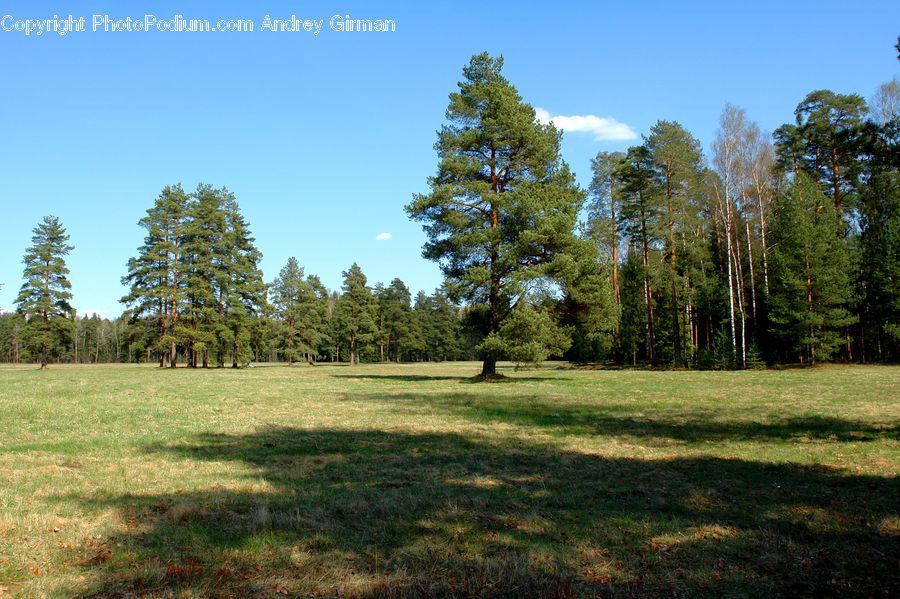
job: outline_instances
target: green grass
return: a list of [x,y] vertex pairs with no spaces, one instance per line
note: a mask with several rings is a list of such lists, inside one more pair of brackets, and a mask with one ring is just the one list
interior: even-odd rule
[[431,365],[269,366],[243,370],[159,370],[147,366],[0,367],[0,597],[283,597],[741,597],[900,596],[900,367],[856,366],[757,372],[666,372],[631,370],[505,369],[508,380],[473,383],[477,363]]

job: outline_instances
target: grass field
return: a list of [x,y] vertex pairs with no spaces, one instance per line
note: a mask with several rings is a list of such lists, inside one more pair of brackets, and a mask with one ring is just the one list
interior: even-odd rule
[[431,365],[273,366],[244,369],[160,371],[146,366],[0,367],[0,597],[283,597],[741,597],[900,596],[900,367],[856,366],[761,372],[669,372],[618,370],[505,370],[507,381],[472,383],[477,363]]

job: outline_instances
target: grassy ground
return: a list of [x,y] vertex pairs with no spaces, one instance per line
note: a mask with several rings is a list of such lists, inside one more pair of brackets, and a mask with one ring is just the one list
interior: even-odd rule
[[206,596],[444,597],[643,597],[900,596],[900,367],[857,366],[762,372],[689,372],[542,370],[507,371],[508,381],[472,383],[478,364],[443,365],[273,366],[242,370],[163,371],[141,366],[59,366],[42,373],[32,367],[0,368],[0,596],[41,597]]

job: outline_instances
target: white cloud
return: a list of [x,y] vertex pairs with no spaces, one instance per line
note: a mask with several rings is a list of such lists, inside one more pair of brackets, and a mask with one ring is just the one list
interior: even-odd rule
[[385,232],[381,232],[383,233],[378,234],[375,239],[378,241],[383,241],[388,240],[392,238],[392,234]]
[[553,116],[545,109],[539,107],[535,109],[537,121],[545,124],[552,122],[556,127],[565,131],[576,132],[587,132],[592,133],[596,141],[609,140],[619,141],[635,139],[639,136],[631,127],[612,118],[604,118],[593,115]]

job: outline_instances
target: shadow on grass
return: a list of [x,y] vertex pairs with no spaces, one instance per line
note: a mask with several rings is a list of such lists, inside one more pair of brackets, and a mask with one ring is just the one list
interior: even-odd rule
[[694,442],[736,440],[788,440],[807,441],[816,440],[860,442],[900,438],[900,426],[893,424],[880,425],[831,417],[811,416],[779,418],[769,422],[723,419],[722,411],[685,408],[679,410],[670,417],[638,417],[620,414],[621,405],[579,404],[555,402],[542,396],[528,395],[503,396],[483,394],[476,397],[467,393],[405,394],[367,395],[367,401],[389,401],[392,406],[401,403],[419,406],[426,412],[438,411],[480,423],[501,423],[555,430],[563,434],[626,436]]
[[232,484],[184,493],[60,498],[118,512],[124,525],[120,534],[80,550],[83,587],[60,592],[92,597],[193,596],[463,597],[832,596],[896,596],[900,591],[900,522],[897,515],[898,479],[849,475],[823,467],[765,464],[738,459],[688,458],[657,460],[600,457],[527,442],[503,445],[460,434],[409,434],[390,431],[272,428],[241,436],[207,434],[177,445],[147,448],[178,461],[235,462],[250,468],[255,477],[244,486]]
[[430,381],[454,381],[462,383],[483,383],[488,384],[524,381],[542,381],[553,380],[553,376],[527,375],[515,374],[509,377],[500,372],[500,375],[487,381],[478,375],[464,376],[434,375],[409,375],[387,374],[335,374],[330,376],[337,378],[363,379],[374,380],[390,380],[411,382]]
[[392,380],[412,382],[425,381],[463,381],[468,377],[460,376],[436,375],[404,375],[382,374],[333,374],[332,377],[337,378],[363,379],[366,380]]

